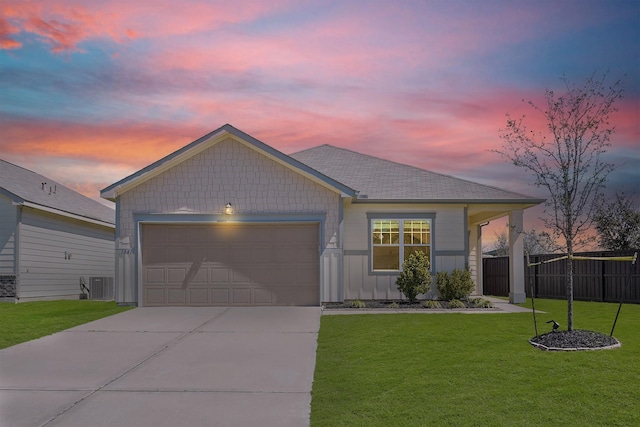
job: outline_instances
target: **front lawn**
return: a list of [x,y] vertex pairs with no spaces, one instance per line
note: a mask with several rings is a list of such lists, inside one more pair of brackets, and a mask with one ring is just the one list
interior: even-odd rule
[[[527,340],[535,335],[531,314],[406,314],[322,316],[312,397],[311,426],[329,426],[520,425],[640,425],[640,305],[623,305],[614,335],[623,345],[619,349],[575,352],[545,352],[531,346]],[[609,334],[618,305],[575,301],[574,306],[574,329],[587,329]],[[554,319],[566,330],[566,300],[536,300],[536,309],[548,312],[538,315],[539,334],[552,330],[546,321]]]
[[59,301],[41,301],[16,304],[12,303],[0,303],[0,349],[31,340],[121,312],[133,308],[119,306],[114,302],[79,300],[63,300]]

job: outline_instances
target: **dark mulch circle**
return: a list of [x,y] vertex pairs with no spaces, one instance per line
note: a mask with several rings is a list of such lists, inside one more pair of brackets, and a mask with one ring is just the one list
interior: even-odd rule
[[616,339],[607,335],[595,331],[579,330],[561,331],[551,332],[532,338],[529,342],[533,345],[544,350],[558,350],[562,351],[571,350],[590,350],[614,348],[620,346],[620,342]]

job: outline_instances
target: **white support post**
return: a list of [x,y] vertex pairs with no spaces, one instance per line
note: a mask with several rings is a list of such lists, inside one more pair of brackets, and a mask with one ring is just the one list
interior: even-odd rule
[[523,210],[519,209],[510,211],[509,216],[509,302],[513,304],[526,302],[526,296],[524,284],[524,239],[523,216]]

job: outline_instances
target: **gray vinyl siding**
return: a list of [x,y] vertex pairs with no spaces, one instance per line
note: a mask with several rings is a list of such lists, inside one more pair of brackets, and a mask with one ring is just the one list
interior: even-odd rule
[[23,207],[20,234],[20,265],[18,297],[21,301],[33,299],[77,298],[80,293],[80,277],[84,277],[88,286],[89,277],[115,277],[115,250],[113,229]]
[[16,261],[15,257],[16,245],[16,233],[17,225],[18,207],[13,205],[11,199],[5,196],[0,194],[0,275],[15,275]]
[[[430,214],[433,218],[433,237],[432,244],[434,272],[450,271],[455,268],[464,269],[468,262],[468,243],[465,207],[460,205],[383,204],[345,204],[344,215],[344,298],[348,300],[354,299],[379,300],[403,298],[395,283],[398,274],[379,275],[370,273],[369,235],[367,214],[389,214],[389,219],[396,215],[417,215]],[[436,287],[434,280],[428,297],[434,296]]]

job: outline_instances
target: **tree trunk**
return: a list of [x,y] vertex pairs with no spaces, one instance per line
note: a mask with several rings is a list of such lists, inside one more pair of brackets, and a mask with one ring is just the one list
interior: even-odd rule
[[567,331],[573,331],[573,261],[570,257],[567,261],[567,292],[568,312]]

